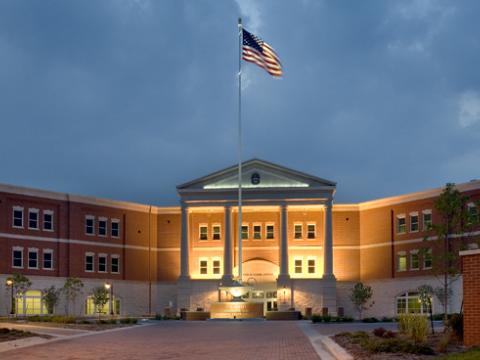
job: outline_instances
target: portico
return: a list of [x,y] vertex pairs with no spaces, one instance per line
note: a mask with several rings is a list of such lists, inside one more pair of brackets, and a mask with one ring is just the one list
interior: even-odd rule
[[[237,165],[178,186],[181,206],[181,238],[180,257],[181,261],[177,303],[179,308],[190,308],[196,305],[202,305],[201,297],[195,289],[199,287],[212,289],[204,292],[209,300],[203,301],[205,308],[214,297],[214,290],[219,283],[228,284],[238,276],[238,244],[242,241],[242,265],[254,260],[270,262],[276,270],[275,277],[278,298],[283,297],[283,301],[278,301],[278,309],[296,307],[328,308],[331,314],[336,312],[336,281],[333,271],[332,206],[336,183],[254,158],[243,163],[243,210],[241,241],[238,230],[238,211],[237,194],[238,188]],[[265,273],[250,271],[254,275],[242,280],[252,282],[255,288],[262,289]],[[301,296],[304,287],[310,288],[308,298]]]

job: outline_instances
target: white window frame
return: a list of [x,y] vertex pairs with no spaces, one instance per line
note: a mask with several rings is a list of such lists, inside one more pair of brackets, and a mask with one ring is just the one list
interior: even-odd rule
[[[20,206],[13,206],[12,211],[12,227],[14,228],[23,229],[24,227],[24,220],[25,222],[24,215],[24,207]],[[15,223],[15,211],[21,211],[22,214],[21,219],[21,226],[16,226]]]
[[[40,210],[36,208],[29,208],[28,210],[28,214],[27,225],[29,230],[39,230],[40,228],[40,223],[39,225],[40,217]],[[31,227],[30,224],[30,214],[36,214],[36,227]]]
[[[307,223],[307,224],[306,231],[307,229],[306,238],[308,240],[315,240],[317,238],[316,223],[310,222],[311,223]],[[315,236],[311,237],[309,236],[310,232],[309,230],[309,226],[313,226],[313,235]]]
[[[223,240],[222,239],[222,228],[221,224],[217,223],[213,224],[212,225],[212,240],[217,241]],[[219,233],[215,232],[215,228],[217,228],[218,226],[218,232]],[[218,239],[215,239],[215,235],[218,234]]]
[[[11,264],[12,268],[21,269],[25,268],[24,267],[24,248],[19,246],[13,246],[12,249],[12,262]],[[15,266],[14,263],[14,252],[16,251],[20,251],[21,253],[21,266]]]
[[[275,240],[275,224],[273,223],[266,223],[265,226],[265,239],[271,241]],[[273,237],[271,238],[268,237],[268,227],[270,227],[270,225],[273,229]]]
[[[119,238],[120,236],[120,220],[115,218],[113,219],[111,219],[111,223],[110,234],[112,238]],[[117,235],[113,235],[113,224],[117,224]]]
[[[110,267],[110,272],[113,274],[120,274],[120,255],[116,254],[113,254],[109,257],[111,258]],[[117,261],[118,271],[113,271],[113,259],[116,259]]]
[[[98,256],[98,267],[97,272],[100,273],[107,273],[108,271],[108,254],[104,253],[99,253]],[[100,270],[100,267],[101,263],[100,259],[105,259],[105,270]]]
[[[243,223],[242,226],[242,240],[245,241],[249,240],[250,238],[250,227],[248,223]],[[246,227],[247,229],[246,234],[246,238],[243,238],[243,227]]]
[[[54,230],[54,211],[52,210],[43,210],[42,226],[42,230],[44,231],[53,232]],[[45,220],[45,215],[50,215],[51,217],[51,229],[46,229],[45,226],[46,221]]]
[[[98,220],[98,236],[103,237],[107,237],[108,235],[108,218],[106,217],[99,217]],[[104,222],[105,224],[104,234],[101,234],[100,231],[100,222]]]
[[[313,256],[308,256],[306,260],[306,274],[309,274],[307,275],[312,276],[316,274],[317,272],[317,257]],[[313,261],[312,260],[314,261],[313,269],[314,269],[313,273],[310,273],[310,268],[309,261]]]
[[[303,223],[294,223],[293,230],[294,234],[293,235],[294,240],[302,240],[304,236],[303,233]],[[300,237],[297,238],[296,235],[296,227],[299,226],[300,228]]]
[[[42,269],[45,270],[50,271],[54,270],[54,258],[53,253],[54,253],[53,249],[43,249],[42,252]],[[45,254],[50,254],[51,256],[51,266],[50,268],[46,267],[45,266]]]
[[[205,257],[201,257],[198,259],[199,271],[199,275],[202,276],[207,276],[209,273],[209,259]],[[202,262],[206,262],[206,266],[204,267],[202,267]],[[202,273],[202,268],[205,268],[206,270],[206,272],[204,273]]]
[[[419,232],[420,228],[420,222],[419,213],[417,212],[413,212],[409,213],[409,227],[410,233],[414,233]],[[417,228],[416,230],[412,230],[412,226],[413,222],[412,223],[412,218],[416,216],[417,218]]]
[[[410,264],[410,271],[419,271],[420,269],[420,261],[419,250],[415,249],[416,250],[410,250],[410,260],[409,258]],[[415,269],[413,266],[413,257],[415,256],[417,257],[417,261],[418,265]]]
[[[303,257],[301,257],[296,256],[293,260],[293,271],[295,275],[300,275],[304,274],[304,261]],[[301,272],[297,272],[297,267],[296,262],[299,261],[300,261],[301,265],[299,267],[301,270]]]
[[[397,253],[397,272],[404,272],[408,270],[408,259],[406,251],[400,251],[398,252]],[[405,257],[405,269],[400,269],[400,257]]]
[[[424,253],[423,260],[422,268],[425,270],[429,270],[433,268],[433,252],[432,248],[428,248],[426,252]],[[432,265],[428,267],[424,264],[426,264],[426,254],[429,254],[431,258],[430,260],[431,264]]]
[[479,209],[475,203],[471,202],[467,204],[467,209],[468,215],[470,218],[471,214],[473,208],[475,212],[475,214],[476,219],[477,221],[480,215]]
[[[85,215],[85,227],[84,229],[85,235],[90,236],[95,236],[96,232],[95,231],[95,216],[93,215]],[[87,224],[87,220],[92,220],[92,233],[88,233],[87,230],[88,226]]]
[[[198,239],[200,241],[208,241],[209,239],[209,233],[208,224],[202,223],[203,224],[199,224],[199,228]],[[206,228],[206,238],[204,239],[202,239],[202,233],[201,229],[204,228]]]
[[[396,216],[396,222],[395,226],[396,228],[395,230],[397,235],[407,234],[407,225],[406,218],[405,214],[399,214],[397,215]],[[399,220],[402,219],[404,220],[404,231],[400,231],[400,225]]]
[[[220,257],[212,257],[211,266],[211,274],[217,276],[223,275],[222,274],[222,262]],[[219,267],[218,265],[219,272],[216,274],[214,271],[215,267],[214,266],[214,262],[217,261],[219,262]]]
[[[255,241],[260,241],[264,238],[262,236],[263,228],[262,223],[254,223],[252,227],[252,240]],[[255,238],[255,227],[260,227],[260,231],[259,232],[260,236],[259,238]]]
[[[94,273],[95,271],[95,253],[93,252],[86,252],[84,256],[84,272],[90,273]],[[87,270],[87,257],[90,256],[92,257],[92,270]]]
[[[39,249],[37,248],[28,248],[27,256],[28,254],[27,261],[27,268],[30,269],[38,270],[39,268]],[[30,264],[30,255],[31,253],[35,253],[36,255],[36,265],[35,267],[31,267]]]
[[425,224],[425,215],[430,215],[430,226],[432,223],[432,210],[430,209],[426,209],[422,211],[422,227],[423,231],[427,231],[428,229],[428,228]]

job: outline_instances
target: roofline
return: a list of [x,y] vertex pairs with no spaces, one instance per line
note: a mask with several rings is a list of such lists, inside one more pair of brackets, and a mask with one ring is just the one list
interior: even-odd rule
[[[318,177],[296,170],[280,165],[264,160],[257,158],[253,158],[242,162],[242,167],[249,165],[250,163],[259,162],[271,167],[288,172],[320,182],[327,183],[328,186],[336,187],[336,182],[326,179]],[[223,169],[204,176],[179,185],[176,188],[180,190],[191,185],[199,182],[203,182],[207,180],[229,172],[238,168],[238,164],[236,164]]]

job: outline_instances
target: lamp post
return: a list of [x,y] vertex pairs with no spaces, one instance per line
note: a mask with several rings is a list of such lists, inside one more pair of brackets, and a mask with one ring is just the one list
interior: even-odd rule
[[113,303],[113,286],[112,284],[107,282],[106,284],[105,282],[105,288],[110,291],[109,301],[110,313],[111,316],[114,316]]
[[7,279],[5,284],[11,288],[11,309],[10,314],[13,315],[15,314],[15,308],[14,291],[13,280],[11,279]]
[[283,286],[283,303],[286,304],[286,286]]

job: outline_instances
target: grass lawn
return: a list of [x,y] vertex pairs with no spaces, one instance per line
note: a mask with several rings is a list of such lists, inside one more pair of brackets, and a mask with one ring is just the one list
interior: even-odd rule
[[473,349],[465,352],[463,353],[448,355],[437,358],[440,360],[476,360],[480,359],[480,348],[476,348],[478,349]]

